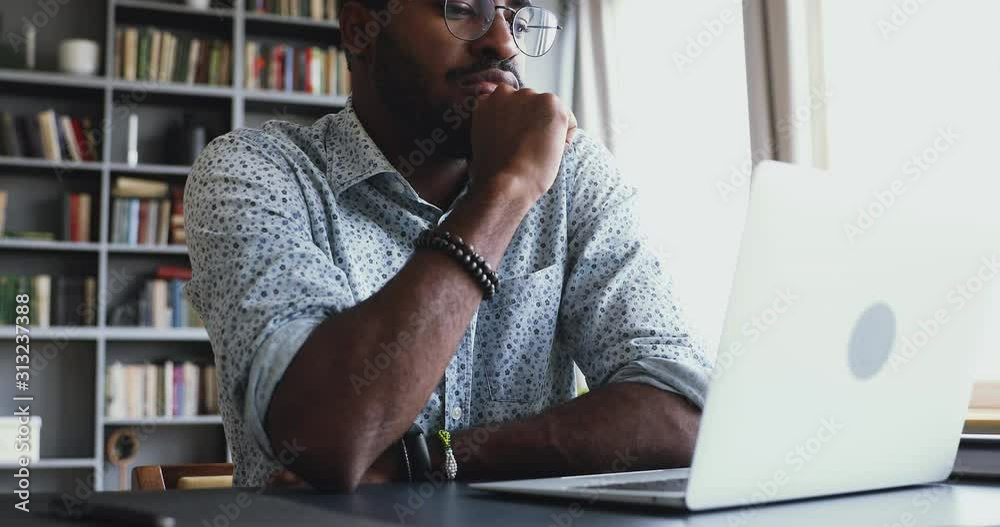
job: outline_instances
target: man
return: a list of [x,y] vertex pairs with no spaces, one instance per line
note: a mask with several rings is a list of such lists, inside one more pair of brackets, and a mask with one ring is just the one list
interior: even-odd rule
[[[206,322],[220,374],[222,412],[236,467],[236,485],[261,485],[275,475],[276,466],[320,489],[351,491],[360,483],[414,480],[412,456],[401,439],[415,423],[427,432],[431,470],[445,471],[446,447],[437,432],[448,430],[459,479],[500,479],[686,466],[690,463],[709,367],[673,300],[666,272],[639,233],[634,214],[634,191],[624,184],[609,152],[580,130],[556,96],[524,88],[520,75],[527,54],[548,52],[557,28],[554,14],[510,0],[423,0],[380,2],[347,0],[339,7],[342,40],[350,55],[353,89],[346,108],[307,127],[272,121],[261,130],[239,129],[213,141],[195,163],[186,188],[186,221],[194,277],[185,291]],[[575,399],[574,361],[586,376],[591,392]],[[419,237],[446,233],[456,242],[425,245],[416,244]],[[498,287],[488,278],[493,268],[499,277]]]

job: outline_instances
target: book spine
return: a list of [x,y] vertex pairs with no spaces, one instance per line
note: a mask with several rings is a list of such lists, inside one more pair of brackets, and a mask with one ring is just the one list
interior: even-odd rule
[[140,245],[146,245],[146,236],[148,200],[143,199],[139,199],[139,208],[137,225],[136,229],[137,233],[136,238],[136,243]]
[[162,381],[164,389],[163,400],[163,416],[170,417],[174,415],[174,391],[173,386],[174,366],[172,361],[168,360],[164,362],[162,369]]
[[71,197],[72,193],[68,192],[63,192],[61,203],[62,217],[60,239],[66,241],[71,241],[71,227],[70,225],[72,213],[72,204]]
[[138,245],[139,223],[139,217],[140,198],[130,198],[129,223],[129,238],[128,243],[132,245]]
[[173,377],[172,381],[173,389],[172,412],[172,416],[182,416],[184,391],[183,378],[183,366],[178,364],[173,366]]
[[31,299],[37,303],[33,314],[34,319],[33,322],[37,327],[50,327],[51,297],[51,277],[48,275],[37,275],[33,277],[34,285],[33,283],[34,295]]
[[143,365],[143,373],[145,377],[144,384],[144,401],[143,417],[151,417],[157,415],[157,383],[156,366],[148,362]]
[[97,312],[97,277],[93,276],[89,276],[84,279],[84,304],[83,325],[88,326],[96,326]]
[[92,205],[91,195],[86,193],[80,193],[78,217],[79,231],[79,237],[78,241],[87,242],[91,241],[91,227]]
[[176,328],[183,327],[181,315],[182,315],[180,289],[180,281],[176,279],[172,279],[169,281],[170,295],[170,304],[173,309],[171,313],[172,317],[171,326]]
[[64,239],[75,242],[79,240],[79,224],[78,220],[79,208],[79,193],[69,193],[69,222],[68,237]]
[[124,36],[125,30],[119,26],[115,31],[115,37],[114,44],[115,42],[114,55],[114,69],[113,69],[115,78],[123,78],[123,52]]
[[284,78],[283,89],[290,92],[294,89],[293,85],[294,79],[294,68],[293,64],[294,58],[294,48],[286,45],[282,46],[284,57],[283,55],[284,63]]

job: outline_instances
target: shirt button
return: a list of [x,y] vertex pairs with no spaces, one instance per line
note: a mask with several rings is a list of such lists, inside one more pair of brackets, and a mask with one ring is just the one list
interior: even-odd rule
[[462,408],[457,406],[452,408],[451,413],[451,417],[455,420],[460,420],[462,416]]

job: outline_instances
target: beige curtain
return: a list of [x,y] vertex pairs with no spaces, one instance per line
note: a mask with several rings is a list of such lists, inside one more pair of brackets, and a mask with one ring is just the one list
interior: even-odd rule
[[573,109],[580,127],[601,140],[611,152],[615,153],[617,130],[616,119],[611,102],[615,100],[615,62],[618,55],[615,36],[617,6],[621,0],[569,0],[564,8],[569,14],[567,22],[575,25],[576,35],[575,58],[573,70]]

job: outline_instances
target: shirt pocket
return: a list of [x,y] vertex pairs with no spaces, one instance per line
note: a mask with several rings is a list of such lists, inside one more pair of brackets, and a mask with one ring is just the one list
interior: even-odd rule
[[548,387],[549,371],[562,289],[562,266],[556,264],[523,276],[502,280],[495,296],[480,307],[476,331],[476,350],[481,352],[476,361],[481,379],[485,379],[488,397],[491,402],[540,408],[544,406],[544,389]]

